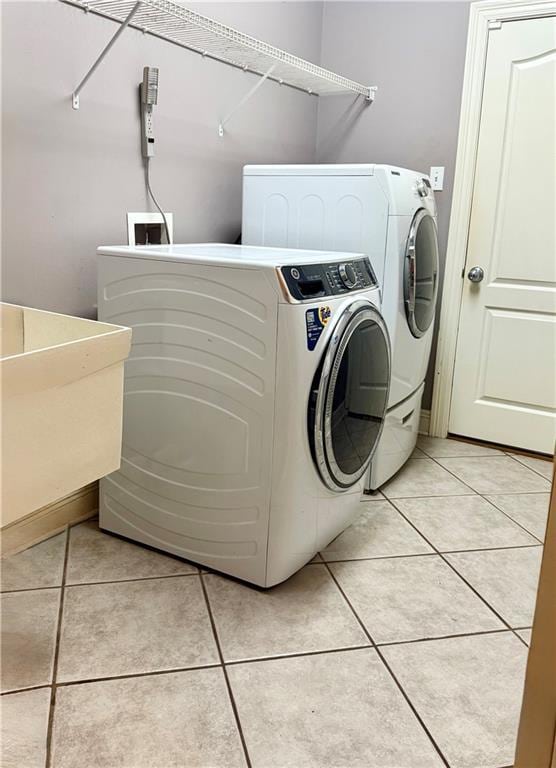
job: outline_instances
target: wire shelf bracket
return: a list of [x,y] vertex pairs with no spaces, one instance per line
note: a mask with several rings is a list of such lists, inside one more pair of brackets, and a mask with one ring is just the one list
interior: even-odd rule
[[221,138],[224,134],[224,126],[237,111],[249,100],[264,82],[271,75],[274,70],[276,65],[272,65],[269,69],[238,103],[220,122],[218,128],[218,133]]
[[72,93],[72,107],[79,110],[79,93],[97,68],[101,63],[130,23],[134,15],[139,9],[141,2],[137,1],[134,5],[113,36],[97,58],[86,74]]
[[220,122],[218,128],[219,136],[223,135],[225,125],[236,111],[247,102],[267,79],[317,96],[352,93],[362,97],[369,103],[373,101],[377,89],[343,77],[267,43],[259,40],[168,0],[63,0],[61,1],[117,22],[119,26],[72,94],[72,107],[78,110],[80,92],[126,29],[132,27],[208,57],[258,75],[261,78]]

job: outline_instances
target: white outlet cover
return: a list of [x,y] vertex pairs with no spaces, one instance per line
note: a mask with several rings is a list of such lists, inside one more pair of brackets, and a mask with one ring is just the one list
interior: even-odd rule
[[443,190],[444,173],[445,167],[430,167],[430,178],[432,190],[439,191]]
[[[162,215],[158,212],[127,212],[128,245],[136,245],[135,238],[135,224],[144,224],[163,223]],[[170,237],[173,243],[173,214],[169,212],[165,212],[166,218],[168,223],[168,227],[170,231]]]

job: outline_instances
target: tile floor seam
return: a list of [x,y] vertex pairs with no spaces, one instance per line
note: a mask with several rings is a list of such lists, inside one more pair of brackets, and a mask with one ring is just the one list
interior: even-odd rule
[[247,768],[252,768],[252,763],[249,754],[246,741],[232,687],[228,676],[225,662],[216,626],[215,620],[209,600],[208,591],[204,582],[203,573],[199,572],[199,577],[212,630],[222,670],[237,730],[240,740]]
[[500,546],[495,547],[491,546],[482,548],[477,548],[457,550],[439,550],[438,554],[460,554],[470,552],[483,552],[490,551],[522,549],[541,547],[543,546],[541,542],[531,544]]
[[55,689],[101,682],[106,682],[114,680],[122,680],[138,678],[177,674],[179,673],[209,669],[217,669],[222,666],[218,661],[214,663],[196,666],[192,666],[180,667],[162,670],[152,670],[145,672],[140,672],[118,675],[90,678],[83,678],[55,683],[53,686]]
[[440,554],[460,554],[470,552],[481,552],[512,549],[519,549],[534,548],[542,545],[541,541],[532,544],[514,545],[498,547],[489,547],[455,550],[440,550],[436,552],[412,553],[396,555],[369,556],[357,558],[340,558],[328,559],[322,563],[309,563],[312,565],[320,565],[324,563],[362,562],[368,561],[422,557],[431,557]]
[[[453,477],[471,490],[472,490],[474,494],[481,496],[481,494],[468,483],[462,479],[457,476],[453,471],[443,465],[438,459],[443,459],[446,457],[439,457],[437,458],[431,457],[432,461],[440,467],[446,471]],[[492,458],[500,458],[495,456],[495,457],[484,456],[479,458],[485,459]],[[467,458],[472,458],[471,456]]]
[[[505,455],[501,449],[490,449],[494,451],[499,450],[499,453],[492,456],[489,454],[481,454],[483,455],[471,454],[464,455],[460,454],[452,455],[433,456],[425,451],[427,450],[418,446],[421,451],[425,454],[424,458],[426,458],[434,460],[437,458],[440,459],[449,459],[472,458],[481,458],[494,457],[498,456]],[[423,458],[418,456],[416,457],[411,456],[408,458]],[[465,444],[476,445],[475,443],[467,443]],[[426,435],[422,435],[425,437],[431,437]]]
[[250,664],[256,664],[262,662],[272,661],[323,655],[334,653],[339,653],[363,650],[368,650],[373,648],[372,644],[368,644],[346,647],[322,649],[324,650],[294,652],[274,655],[231,660],[225,661],[225,666],[234,666]]
[[51,692],[47,726],[45,768],[51,768],[52,750],[52,738],[54,717],[56,701],[56,686],[55,688],[59,655],[60,641],[62,629],[65,591],[65,582],[69,557],[70,531],[68,525],[65,530],[66,540],[65,539],[64,559],[60,589],[60,599],[52,671],[51,684]]
[[[481,499],[482,498],[490,504],[497,510],[501,512],[510,520],[515,524],[534,538],[544,547],[544,541],[534,534],[520,523],[513,518],[506,512],[493,502],[488,496],[509,495],[511,494],[501,493],[503,494],[495,494],[481,495]],[[529,492],[520,492],[514,495],[519,495],[523,493],[528,495]],[[539,492],[542,493],[547,493],[545,492]]]
[[513,631],[504,627],[498,629],[484,630],[451,634],[420,638],[416,638],[408,640],[393,641],[381,642],[376,644],[377,648],[405,645],[442,640],[457,638],[471,637],[502,633]]
[[41,591],[55,589],[61,589],[61,584],[55,584],[55,585],[36,587],[16,589],[0,590],[0,594],[4,595],[7,594],[12,594],[16,593]]
[[52,684],[42,684],[44,685],[31,686],[13,689],[0,692],[0,697],[8,696],[13,694],[27,692],[49,688],[52,688]]
[[198,572],[188,572],[190,573],[167,574],[167,575],[143,577],[118,579],[113,579],[105,581],[94,581],[80,582],[66,583],[64,588],[69,588],[85,586],[94,586],[145,581],[151,581],[175,578],[189,577],[198,575]]
[[330,568],[325,562],[327,569],[337,588],[340,592],[371,644],[375,651],[408,705],[419,724],[429,739],[435,750],[446,767],[450,768],[449,764],[429,730],[415,707],[380,650],[374,641],[370,631],[368,630]]
[[[243,664],[250,664],[276,660],[354,651],[372,648],[386,647],[426,642],[447,639],[494,634],[513,631],[505,627],[498,629],[434,636],[407,640],[391,641],[377,643],[319,650],[295,652],[256,657],[247,657],[243,659],[233,659],[225,662],[225,666],[235,666]],[[174,674],[209,669],[218,669],[223,665],[219,662],[196,666],[179,667],[168,669],[92,678],[82,678],[45,685],[25,687],[3,692],[0,695],[5,696],[46,688],[59,688],[103,682]],[[531,625],[513,628],[516,632],[531,629]]]
[[[446,459],[460,459],[479,458],[487,461],[502,458],[499,456],[486,456],[475,457],[471,456],[463,457],[429,457],[433,461],[452,475],[457,480],[469,488],[475,493],[479,495],[483,495],[478,491],[477,491],[467,482],[458,476],[451,470],[440,462]],[[529,470],[548,482],[546,477],[540,473],[519,461],[515,460],[513,456],[503,454],[513,459],[522,467]],[[503,494],[522,493],[544,493],[549,492],[549,490],[537,491],[522,491],[504,491]],[[497,492],[488,492],[495,496]],[[457,494],[460,495],[468,495],[466,494]]]
[[[146,581],[185,577],[199,575],[194,572],[179,574],[170,574],[161,576],[143,577],[119,579],[115,579],[106,581],[98,581],[66,583],[64,588],[87,586],[94,586],[107,584],[126,583],[137,581]],[[9,594],[23,592],[28,592],[52,589],[61,588],[61,584],[31,588],[27,588],[4,590],[0,590],[0,594]]]
[[[470,484],[458,476],[441,462],[445,460],[460,459],[469,459],[496,460],[504,457],[496,456],[483,456],[477,457],[469,456],[467,457],[453,457],[449,459],[446,457],[431,458],[436,464],[444,469],[452,475],[457,480],[471,489],[477,494],[484,497],[483,493],[472,488]],[[550,488],[537,491],[522,490],[516,491],[503,491],[503,494],[510,495],[508,494],[533,493],[545,493],[550,492]],[[546,477],[520,462],[516,461],[515,463],[524,469],[529,470],[545,481],[550,484],[550,482]],[[488,495],[495,495],[500,492],[494,492],[490,491]],[[508,458],[514,458],[511,456],[505,456]]]
[[[425,537],[415,526],[414,529],[418,535],[426,544],[430,546],[430,544]],[[393,499],[387,498],[386,500],[399,515],[399,509],[395,505]],[[432,552],[426,552],[424,553],[412,553],[415,554],[424,554],[422,555],[429,554],[427,555],[435,554]],[[438,498],[436,497],[411,497],[412,499],[417,498],[423,499],[424,498]],[[407,555],[401,555],[402,558]]]
[[[470,489],[469,493],[465,493],[449,494],[448,496],[445,494],[427,494],[416,497],[417,496],[394,496],[396,497],[385,496],[384,501],[391,501],[399,499],[402,500],[412,500],[416,498],[425,499],[435,499],[444,496],[454,499],[455,498],[473,496],[481,495],[477,491]],[[434,458],[429,460],[434,461]],[[438,464],[439,467],[443,465]],[[420,460],[419,458],[414,460]],[[463,481],[461,481],[463,485]],[[441,468],[445,469],[444,467]]]
[[[468,487],[473,488],[468,483],[457,477],[457,475],[448,468],[443,466],[440,462],[435,459],[431,457],[433,461],[452,475],[453,477],[461,482]],[[490,504],[496,509],[500,509],[485,496],[490,495],[510,495],[505,492],[502,494],[491,493],[487,494],[483,494],[477,491],[473,491],[478,495]],[[537,540],[540,541],[537,537],[514,520],[502,510],[498,510],[504,514],[517,525],[525,531],[531,535]],[[518,491],[513,493],[517,494],[524,493],[530,493],[527,491]],[[548,491],[537,491],[534,493],[545,493]],[[497,458],[487,456],[481,458]],[[543,544],[545,542],[540,542]]]
[[347,562],[358,562],[379,560],[408,558],[419,557],[428,557],[435,556],[436,552],[423,552],[419,553],[398,554],[388,555],[382,555],[361,557],[332,559],[332,558],[325,560],[321,563],[313,563],[316,564],[336,563]]
[[[492,495],[503,495],[514,496],[526,494],[529,495],[540,495],[550,493],[550,488],[543,490],[532,490],[534,489],[511,491],[512,490],[496,491],[490,491],[481,493],[477,491],[473,492],[477,495],[485,496]],[[471,495],[469,494],[459,494],[462,495]],[[451,470],[445,468],[448,472]],[[469,458],[474,458],[472,457],[466,457]]]
[[[368,644],[311,651],[305,651],[229,660],[224,662],[225,666],[234,666],[286,659],[348,652],[411,644],[456,638],[504,633],[512,630],[505,627],[499,629],[487,630],[481,630],[472,632],[386,642],[372,644],[370,640]],[[120,680],[178,674],[187,672],[211,669],[217,669],[223,666],[219,661],[214,663],[196,666],[190,666],[167,669],[92,678],[83,678],[44,685],[25,687],[2,692],[0,697],[9,696],[14,694],[49,688],[61,688]],[[516,632],[531,629],[531,625],[514,628]]]
[[[433,548],[436,553],[451,569],[480,599],[494,614],[504,625],[508,629],[525,645],[527,645],[523,639],[519,636],[515,630],[493,607],[480,593],[476,588],[472,586],[470,582],[465,579],[462,575],[448,559],[422,534],[421,534],[428,544]],[[414,524],[404,514],[397,506],[398,511],[415,530],[418,530]]]
[[[512,456],[516,455],[514,451],[518,451],[522,449],[512,449],[507,446],[497,443],[491,443],[487,441],[478,440],[449,434],[444,438],[437,438],[427,433],[418,432],[418,438],[422,437],[431,439],[448,440],[455,443],[463,444],[482,448],[505,455]],[[543,459],[545,454],[538,455],[537,452],[530,452],[525,451],[518,455],[522,455],[526,457]],[[474,456],[463,456],[460,454],[452,456],[439,456],[436,458],[469,458]],[[426,450],[417,443],[417,447],[429,458],[434,458]],[[481,455],[474,454],[476,458],[491,457],[495,457],[490,453]],[[552,461],[546,457],[545,461]]]
[[[507,455],[522,466],[527,468],[534,472],[541,477],[546,480],[548,479],[547,477],[533,467],[521,461],[517,458],[515,454],[508,453]],[[537,458],[542,461],[541,457],[531,457],[533,458]],[[547,460],[546,463],[554,463]],[[547,482],[551,482],[549,479]]]

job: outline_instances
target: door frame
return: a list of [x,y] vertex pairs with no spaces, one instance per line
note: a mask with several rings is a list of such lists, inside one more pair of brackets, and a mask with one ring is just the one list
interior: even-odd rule
[[471,3],[462,94],[452,205],[446,256],[440,320],[434,374],[433,394],[429,427],[429,435],[437,437],[446,437],[448,430],[463,288],[462,271],[465,267],[476,165],[489,32],[500,28],[501,22],[556,15],[556,5],[555,0],[481,0]]

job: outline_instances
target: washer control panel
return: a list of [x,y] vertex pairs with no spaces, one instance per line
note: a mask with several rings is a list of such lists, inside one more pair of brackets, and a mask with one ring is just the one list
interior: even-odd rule
[[320,264],[319,263],[280,267],[280,271],[284,279],[290,294],[294,299],[301,301],[327,296],[339,295],[376,286],[377,281],[369,260],[365,258],[344,262]]

